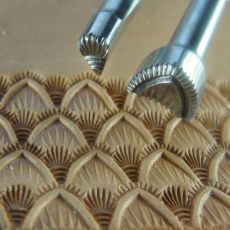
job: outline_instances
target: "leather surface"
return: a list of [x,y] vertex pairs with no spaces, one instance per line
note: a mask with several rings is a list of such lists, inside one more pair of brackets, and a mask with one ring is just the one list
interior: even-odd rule
[[13,227],[41,229],[148,229],[213,228],[229,228],[230,206],[229,191],[230,162],[229,111],[230,85],[229,80],[222,80],[207,85],[200,111],[196,119],[189,123],[174,117],[166,108],[155,102],[126,93],[126,83],[118,78],[113,78],[105,81],[89,73],[72,76],[52,75],[47,77],[29,70],[12,76],[0,76],[1,103],[0,128],[0,173],[1,183],[0,224],[3,229]]
[[[176,118],[166,109],[159,104],[133,95],[126,95],[126,82],[136,70],[143,59],[153,50],[166,44],[174,30],[188,2],[184,0],[162,1],[143,0],[139,9],[120,38],[109,59],[103,74],[99,79],[90,73],[81,73],[88,69],[75,44],[84,27],[99,5],[101,0],[78,0],[60,1],[22,0],[16,2],[1,0],[0,5],[0,193],[0,229],[7,229],[109,229],[160,229],[201,228],[206,229],[229,228],[230,206],[230,165],[229,102],[230,98],[229,65],[229,53],[230,41],[229,22],[230,16],[228,7],[218,28],[206,57],[205,64],[209,81],[207,85],[199,114],[191,124]],[[21,71],[28,68],[36,71]]]

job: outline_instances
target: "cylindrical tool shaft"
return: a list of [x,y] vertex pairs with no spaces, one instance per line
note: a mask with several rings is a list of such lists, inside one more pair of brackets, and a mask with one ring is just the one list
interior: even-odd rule
[[117,37],[118,33],[122,28],[123,24],[127,21],[128,18],[135,9],[139,3],[141,1],[139,0],[104,0],[96,14],[87,27],[86,31],[83,33],[87,34],[91,34],[90,33],[97,35],[106,39],[107,43],[107,44],[111,45],[111,42]]
[[130,16],[134,11],[137,7],[141,0],[104,0],[101,5],[99,9],[96,13],[91,19],[84,32],[79,39],[78,44],[80,51],[90,66],[93,71],[99,75],[101,74],[103,70],[110,52],[113,47],[115,43],[116,38],[118,38],[122,31]]
[[210,40],[218,22],[223,12],[224,7],[228,0],[192,0],[188,7],[182,19],[169,44],[174,45],[186,47],[197,54],[201,59],[204,56],[210,42]]
[[104,0],[104,1],[100,7],[99,11],[110,11],[114,12],[115,15],[122,19],[129,16],[133,11],[139,3],[141,1],[139,0]]

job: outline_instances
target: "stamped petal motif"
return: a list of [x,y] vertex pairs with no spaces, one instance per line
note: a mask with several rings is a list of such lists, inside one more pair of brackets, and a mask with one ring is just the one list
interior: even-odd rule
[[138,181],[139,165],[140,167],[141,157],[142,157],[140,151],[136,148],[131,145],[119,145],[115,150],[115,154],[114,152],[113,157],[114,159],[126,174],[133,182],[137,182]]
[[159,109],[160,110],[156,109],[155,111],[151,111],[145,112],[141,118],[142,121],[147,129],[149,129],[149,130],[154,138],[158,143],[163,143],[164,141],[165,132],[165,128],[167,124],[173,117],[173,115],[172,114],[168,112],[162,113],[162,110],[161,112],[160,107],[158,103],[157,106]]
[[111,220],[113,215],[113,211],[115,206],[115,200],[111,192],[103,188],[95,188],[87,192],[86,199],[85,197],[84,201],[88,208],[94,215],[95,218],[103,229],[108,229]]
[[[9,185],[17,183],[18,184],[22,184],[27,185],[34,190],[42,183],[46,184],[55,182],[54,178],[43,162],[29,152],[25,150],[18,150],[6,156],[0,160],[0,190],[1,190]],[[24,179],[26,175],[26,180]]]
[[98,225],[89,212],[83,205],[77,197],[70,193],[62,189],[56,189],[45,194],[38,199],[37,199],[29,213],[24,221],[22,228],[24,229],[26,228],[33,229],[31,228],[42,229],[50,228],[53,229],[88,229],[90,228],[95,229],[99,229]]
[[195,120],[191,122],[187,122],[182,120],[178,118],[173,118],[167,125],[165,131],[165,137],[164,142],[167,143],[172,143],[177,147],[185,151],[190,148],[193,147],[199,148],[205,150],[211,145],[216,143],[213,137],[208,132],[201,123]]
[[99,113],[88,111],[86,111],[81,113],[77,120],[79,126],[82,131],[85,138],[86,138],[87,142],[90,146],[94,145],[100,131],[104,122]]
[[181,221],[188,224],[191,222],[191,215],[190,211],[191,207],[191,203],[189,197],[188,191],[182,187],[178,186],[170,186],[165,189],[163,194],[162,199],[166,205],[167,206],[168,206],[178,218]]
[[91,189],[95,187],[100,187],[108,189],[112,191],[120,184],[124,183],[124,184],[130,181],[126,175],[111,157],[104,153],[98,150],[92,150],[81,157],[74,163],[72,165],[67,176],[66,184],[73,184],[79,187],[79,186],[85,191]]
[[149,193],[141,189],[136,188],[136,189],[130,191],[124,194],[118,201],[114,212],[114,216],[111,222],[109,230],[110,229],[151,229],[166,228],[170,227],[176,229],[181,229],[182,226],[177,219],[170,210],[165,207],[162,202],[155,197]]
[[218,81],[215,84],[215,85],[220,93],[224,97],[228,100],[229,103],[230,99],[230,83],[229,79],[222,79]]
[[157,103],[154,99],[150,99],[145,97],[140,97],[133,94],[129,94],[126,102],[127,107],[128,105],[135,109],[135,110],[143,112],[147,112],[154,111],[152,112],[158,111],[162,113],[163,115],[168,113],[169,111],[166,107],[158,102]]
[[97,142],[103,142],[107,143],[112,146],[115,147],[118,145],[125,144],[131,144],[137,147],[138,148],[142,148],[144,144],[149,143],[151,142],[153,138],[149,132],[139,120],[130,114],[125,112],[121,112],[117,114],[116,114],[106,121],[106,122],[103,126],[101,131],[98,137]]
[[26,143],[29,136],[31,132],[38,123],[38,121],[37,117],[35,113],[29,110],[20,110],[16,112],[15,111],[13,115],[14,115],[11,119],[15,132],[17,136],[18,142],[22,144]]
[[116,106],[111,98],[107,93],[104,88],[103,88],[98,84],[94,81],[86,78],[87,79],[83,80],[78,83],[73,85],[66,93],[62,101],[61,107],[62,106],[63,107],[67,106],[72,110],[76,112],[87,111],[95,111],[100,113],[104,113],[107,109],[112,109],[116,108]]
[[8,143],[15,143],[17,140],[17,138],[14,130],[10,122],[1,114],[0,115],[0,154],[3,150],[3,147]]
[[12,110],[13,111],[23,109],[29,109],[32,111],[40,111],[46,108],[51,108],[54,106],[48,94],[45,90],[39,83],[32,79],[28,78],[20,80],[20,81],[15,83],[7,92],[2,99],[1,104],[1,106],[3,106]]
[[193,201],[192,215],[192,219],[193,225],[196,228],[200,228],[209,229],[214,227],[215,228],[223,229],[225,228],[229,228],[230,224],[230,197],[216,188],[207,187],[202,190],[198,193]]
[[127,95],[128,94],[126,85],[125,81],[118,78],[113,78],[109,80],[108,80],[106,85],[106,89],[109,95],[111,95],[112,98],[115,103],[119,109],[122,109],[124,107]]
[[15,225],[15,226],[20,225],[23,220],[27,214],[30,208],[32,207],[36,197],[29,188],[21,184],[17,185],[10,186],[5,190],[1,196],[1,198],[2,202],[10,216]]
[[217,143],[221,143],[221,135],[223,123],[224,119],[225,120],[224,116],[220,114],[217,112],[203,112],[199,114],[199,120],[204,126],[216,141]]
[[213,156],[210,163],[209,168],[209,179],[212,180],[218,181],[225,184],[229,185],[230,183],[230,152],[229,145],[225,146],[224,144],[223,147],[223,148],[216,152]]
[[55,105],[58,106],[60,105],[63,97],[68,88],[68,84],[65,76],[59,75],[52,75],[48,77],[47,78],[44,84],[46,89],[50,96],[50,97]]
[[32,70],[24,70],[24,71],[17,73],[12,76],[11,76],[10,80],[10,84],[11,86],[20,81],[24,79],[31,79],[37,82],[42,85],[43,83],[44,85],[44,75],[42,75],[42,74]]
[[191,148],[186,152],[184,157],[183,158],[186,163],[193,171],[195,173],[202,183],[207,184],[208,180],[208,167],[210,159],[210,157],[205,152],[195,148]]
[[2,98],[8,90],[10,86],[9,77],[10,76],[0,75],[0,102]]
[[71,149],[73,149],[80,146],[81,145],[85,145],[87,144],[85,139],[81,131],[76,124],[71,121],[64,116],[60,115],[54,115],[50,117],[39,123],[33,130],[29,137],[29,142],[37,143],[40,147],[41,146],[47,147],[53,145],[63,145],[67,146]]
[[49,147],[42,157],[43,162],[48,166],[52,173],[58,183],[62,184],[65,182],[66,176],[68,172],[70,166],[72,162],[72,154],[70,150],[64,146],[56,146],[58,145]]
[[184,187],[189,187],[193,184],[199,180],[181,158],[170,152],[166,149],[161,149],[154,151],[147,156],[142,162],[140,168],[139,181],[144,183],[148,182],[158,187],[164,188],[166,186],[172,185],[176,185]]
[[202,98],[200,109],[200,111],[213,112],[215,113],[217,111],[220,113],[218,114],[223,114],[229,111],[229,104],[226,98],[223,97],[214,87],[209,84],[206,84],[206,86],[204,94]]

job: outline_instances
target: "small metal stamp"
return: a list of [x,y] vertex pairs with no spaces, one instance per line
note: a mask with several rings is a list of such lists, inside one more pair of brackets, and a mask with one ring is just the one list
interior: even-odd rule
[[110,52],[115,41],[118,36],[121,32],[123,27],[127,20],[134,11],[139,4],[140,0],[104,0],[102,4],[94,17],[90,21],[84,32],[80,37],[78,43],[80,51],[94,72],[99,75],[101,74],[103,70]]
[[203,59],[211,39],[213,33],[226,5],[227,0],[192,0],[185,13],[178,27],[168,45],[156,50],[147,57],[135,75],[130,81],[128,85],[128,91],[134,93],[156,99],[158,101],[162,103],[172,110],[178,117],[181,117],[187,120],[192,120],[198,111],[200,101],[206,80],[205,69],[201,59]]

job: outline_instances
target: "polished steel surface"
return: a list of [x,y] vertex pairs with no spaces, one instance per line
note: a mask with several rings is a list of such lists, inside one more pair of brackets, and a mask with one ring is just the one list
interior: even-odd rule
[[197,112],[205,83],[206,79],[205,72],[202,62],[202,60],[210,42],[211,38],[225,6],[227,0],[192,0],[185,13],[181,21],[168,45],[155,51],[146,58],[134,76],[130,81],[128,87],[128,91],[135,93],[141,96],[147,96],[161,102],[171,109],[177,116],[189,120],[193,119]]
[[168,44],[182,46],[188,48],[194,52],[202,59],[208,47],[211,38],[218,22],[220,18],[223,13],[224,6],[227,1],[225,0],[192,0],[185,14],[173,36]]
[[96,14],[91,20],[83,33],[80,37],[78,44],[81,52],[85,59],[88,63],[93,71],[100,75],[102,72],[111,49],[114,44],[114,42],[122,30],[123,27],[127,20],[134,11],[141,0],[105,0],[100,7]]

